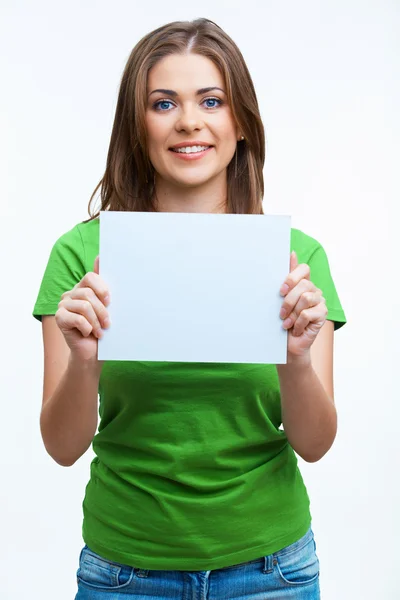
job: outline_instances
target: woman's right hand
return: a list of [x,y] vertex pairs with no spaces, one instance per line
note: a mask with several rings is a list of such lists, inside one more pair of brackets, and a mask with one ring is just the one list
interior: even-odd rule
[[102,330],[109,327],[109,316],[106,308],[109,304],[109,289],[99,275],[99,256],[97,256],[94,265],[94,272],[88,272],[72,290],[66,292],[62,295],[55,317],[56,322],[64,337],[70,349],[72,358],[88,362],[97,361],[98,340],[103,334]]

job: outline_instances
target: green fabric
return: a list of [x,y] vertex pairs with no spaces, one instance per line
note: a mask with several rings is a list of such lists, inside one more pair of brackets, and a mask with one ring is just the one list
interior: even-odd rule
[[[292,543],[305,534],[311,522],[309,497],[297,464],[297,458],[282,429],[279,381],[275,365],[239,364],[106,361],[103,367],[99,388],[99,429],[93,440],[94,457],[83,503],[83,539],[91,549],[110,560],[147,569],[209,570],[240,563],[270,554]],[[37,319],[46,314],[55,314],[62,293],[72,288],[93,266],[99,247],[99,222],[95,220],[85,224],[79,224],[60,238],[53,247],[33,312]],[[334,320],[336,329],[345,323],[346,319],[332,280],[326,255],[320,243],[298,230],[292,229],[291,244],[300,261],[310,264],[312,281],[322,289],[329,310],[328,319]]]

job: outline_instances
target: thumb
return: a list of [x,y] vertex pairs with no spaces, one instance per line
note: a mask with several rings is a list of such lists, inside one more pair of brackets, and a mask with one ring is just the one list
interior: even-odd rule
[[94,272],[97,274],[99,274],[99,255],[98,255],[95,260],[94,265]]
[[290,272],[292,272],[298,265],[298,261],[297,256],[295,251],[293,251],[290,256]]

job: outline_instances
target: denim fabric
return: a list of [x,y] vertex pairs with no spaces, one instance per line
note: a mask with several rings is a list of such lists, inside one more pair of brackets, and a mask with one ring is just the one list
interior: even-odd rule
[[78,590],[75,600],[127,600],[131,599],[152,600],[292,600],[320,600],[319,575],[319,564],[313,532],[311,526],[307,533],[296,542],[270,555],[241,564],[208,571],[186,571],[150,570],[137,568],[110,561],[95,553],[86,545],[82,548],[77,573]]

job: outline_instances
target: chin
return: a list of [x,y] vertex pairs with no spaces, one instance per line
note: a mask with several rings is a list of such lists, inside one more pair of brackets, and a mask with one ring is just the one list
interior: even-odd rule
[[189,188],[196,187],[207,184],[211,179],[211,177],[191,177],[193,178],[189,178],[173,179],[173,180],[178,186],[183,187],[187,187]]
[[165,169],[159,171],[160,178],[172,185],[182,188],[186,187],[188,188],[192,188],[205,185],[209,183],[222,175],[221,169],[213,169],[193,167],[189,169],[175,169],[171,170]]
[[196,187],[207,184],[210,180],[210,178],[204,178],[206,179],[187,181],[183,182],[183,185],[185,185],[188,187]]

